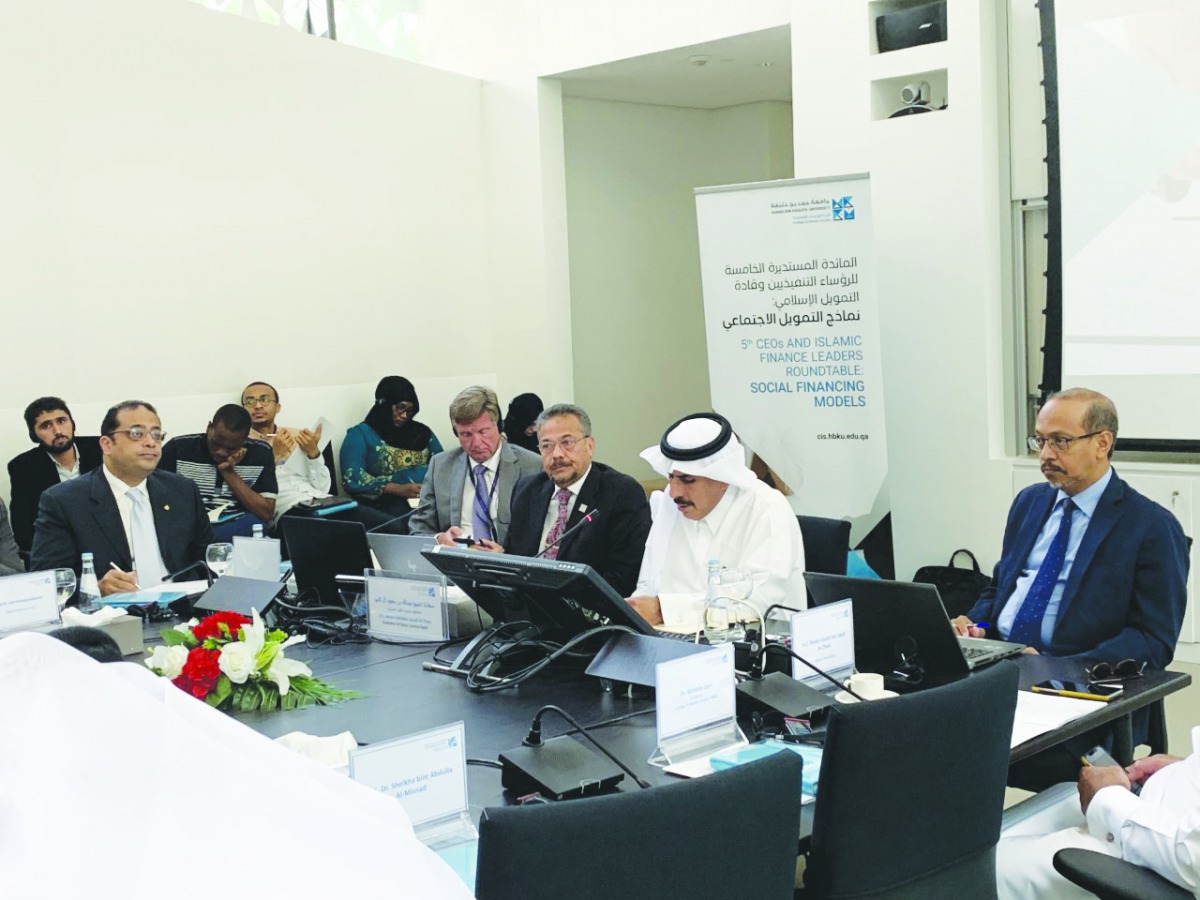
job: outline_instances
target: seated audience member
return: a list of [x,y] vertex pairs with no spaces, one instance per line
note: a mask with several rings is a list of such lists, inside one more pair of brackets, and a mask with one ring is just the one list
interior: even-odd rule
[[280,407],[278,393],[274,387],[264,382],[256,382],[246,386],[242,393],[242,405],[250,415],[252,428],[248,437],[270,444],[273,451],[278,492],[276,496],[273,524],[296,504],[330,496],[331,476],[322,456],[320,445],[322,435],[320,426],[315,430],[278,427],[276,420]]
[[99,662],[122,662],[123,658],[118,642],[107,632],[102,629],[88,626],[65,626],[50,630],[49,636],[60,640]]
[[[267,382],[254,382],[242,391],[242,405],[250,413],[252,425],[250,438],[271,444],[275,460],[275,469],[278,490],[273,525],[277,525],[280,519],[299,504],[328,499],[331,495],[332,477],[320,446],[322,437],[320,425],[316,431],[277,426],[276,417],[281,407],[277,390]],[[368,529],[387,523],[392,517],[382,511],[360,505],[349,510],[332,513],[329,517],[360,521]]]
[[102,467],[79,478],[51,487],[41,496],[30,563],[31,572],[66,567],[80,574],[82,553],[91,551],[102,596],[160,583],[164,577],[203,559],[207,545],[213,542],[213,533],[199,492],[194,482],[173,473],[157,471],[165,435],[153,405],[132,399],[110,408],[101,426],[100,446],[104,455]]
[[174,438],[162,448],[161,470],[180,474],[196,482],[208,511],[221,510],[214,528],[216,540],[226,541],[237,535],[250,536],[256,523],[269,528],[274,516],[277,483],[274,458],[270,445],[250,438],[251,416],[240,405],[226,404],[217,410],[204,432]]
[[[1146,867],[1195,894],[1200,891],[1200,728],[1192,729],[1192,754],[1183,760],[1160,754],[1137,760],[1126,771],[1117,766],[1083,767],[1079,774],[1078,797],[1068,797],[1001,835],[996,861],[999,895],[1002,900],[1035,897],[1090,898],[1095,895],[1074,885],[1054,870],[1051,859],[1058,850],[1071,847],[1091,850]],[[1142,785],[1140,796],[1133,793],[1130,785]]]
[[[524,555],[589,564],[622,596],[628,596],[636,584],[650,524],[650,512],[645,493],[636,480],[592,459],[595,446],[589,414],[575,404],[557,404],[545,410],[536,420],[543,472],[521,478],[513,492],[511,523],[508,532],[507,552]],[[567,534],[591,511],[600,512],[596,519]],[[489,541],[484,546],[502,551],[506,548]]]
[[[1029,645],[1029,652],[1116,662],[1131,658],[1162,670],[1172,659],[1184,616],[1189,563],[1187,542],[1177,518],[1118,478],[1110,463],[1118,428],[1117,412],[1110,398],[1090,390],[1070,389],[1050,396],[1039,412],[1030,448],[1038,450],[1045,483],[1026,488],[1013,500],[1004,534],[1002,552],[991,582],[969,614],[953,620],[961,635],[1001,637]],[[1054,751],[1060,761],[1050,768],[1050,757],[1037,757],[1042,773],[1025,779],[1015,767],[1009,784],[1038,787],[1073,777],[1081,754],[1105,737],[1092,732]],[[1134,743],[1145,741],[1148,709],[1134,716]]]
[[421,408],[414,387],[408,379],[398,376],[387,376],[380,381],[375,392],[375,403],[363,422],[347,431],[340,452],[340,462],[345,493],[360,503],[382,510],[390,517],[402,515],[412,509],[409,501],[418,497],[432,457],[443,450],[440,443],[429,427],[414,420]]
[[542,400],[535,393],[524,393],[512,398],[503,421],[503,428],[506,440],[512,445],[522,447],[535,453],[539,452],[536,421],[544,408]]
[[409,520],[409,530],[416,534],[441,533],[441,540],[463,537],[505,543],[510,520],[510,503],[513,490],[521,475],[536,475],[542,469],[540,456],[503,442],[499,428],[500,408],[495,393],[488,387],[474,386],[461,391],[450,404],[450,420],[460,446],[438,454],[432,459],[420,493],[420,504]]
[[37,446],[13,458],[8,464],[11,489],[12,528],[19,549],[28,553],[32,546],[34,525],[41,493],[47,488],[94,470],[100,465],[102,456],[98,437],[76,436],[74,420],[65,402],[58,397],[42,397],[29,404],[23,412],[30,438]]
[[639,454],[660,474],[669,479],[667,493],[655,492],[650,500],[653,522],[634,595],[628,600],[649,623],[691,628],[699,619],[706,595],[709,560],[717,559],[723,567],[741,569],[750,575],[753,586],[749,602],[761,612],[774,603],[804,610],[807,600],[804,582],[804,550],[797,520],[783,494],[761,482],[745,464],[745,452],[726,419],[712,412],[684,417],[669,428],[660,443]]
[[13,530],[9,522],[8,511],[0,500],[0,576],[20,573],[25,571],[25,565],[19,554],[18,547],[13,534]]

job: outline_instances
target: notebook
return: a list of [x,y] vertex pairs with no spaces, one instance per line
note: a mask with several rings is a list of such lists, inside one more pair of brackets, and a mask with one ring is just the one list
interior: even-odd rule
[[856,663],[859,670],[889,675],[915,657],[927,675],[940,676],[964,675],[977,668],[1020,653],[1026,648],[1024,644],[986,639],[959,638],[950,622],[935,585],[811,573],[805,573],[805,583],[817,606],[850,598],[853,606]]

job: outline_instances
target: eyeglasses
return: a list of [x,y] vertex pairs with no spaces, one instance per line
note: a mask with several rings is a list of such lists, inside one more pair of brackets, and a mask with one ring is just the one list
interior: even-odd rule
[[569,453],[580,443],[585,440],[587,436],[578,436],[568,435],[556,441],[548,439],[540,441],[538,446],[541,453],[545,455],[552,453],[556,447],[561,447],[565,453]]
[[274,402],[274,396],[265,394],[257,397],[249,396],[244,397],[242,403],[243,407],[250,408],[258,404],[265,405]]
[[116,434],[127,434],[130,439],[134,441],[142,441],[148,434],[155,443],[162,443],[168,434],[160,428],[152,428],[148,430],[139,426],[135,426],[127,429],[114,430],[107,435],[110,437]]
[[1101,430],[1073,437],[1056,436],[1046,437],[1039,435],[1032,436],[1027,439],[1027,445],[1032,452],[1040,452],[1048,443],[1054,452],[1059,453],[1066,452],[1074,442],[1096,436],[1104,432]]
[[1139,662],[1133,659],[1125,659],[1114,665],[1106,662],[1097,663],[1085,670],[1090,683],[1122,682],[1134,679],[1142,676],[1146,665],[1145,661]]

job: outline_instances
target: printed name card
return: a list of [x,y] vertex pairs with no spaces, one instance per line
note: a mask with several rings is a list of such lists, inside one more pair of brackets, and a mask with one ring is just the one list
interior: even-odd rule
[[391,573],[369,570],[364,577],[368,601],[368,632],[371,637],[384,641],[443,641],[449,639],[444,580],[439,579],[406,577]]
[[37,572],[16,574],[0,578],[0,633],[35,627],[60,621],[56,590],[55,574],[53,570]]
[[460,722],[356,749],[349,754],[349,773],[351,778],[400,801],[415,827],[465,814],[468,810],[464,722]]
[[[855,662],[852,601],[844,600],[810,609],[793,615],[790,620],[791,648],[798,655],[840,680],[852,674]],[[793,659],[792,664],[793,678],[811,685],[818,690],[824,690],[829,683],[809,667]]]
[[656,667],[656,702],[658,743],[661,747],[673,737],[708,726],[735,719],[736,713],[734,646],[730,643],[714,646],[712,650],[660,663]]

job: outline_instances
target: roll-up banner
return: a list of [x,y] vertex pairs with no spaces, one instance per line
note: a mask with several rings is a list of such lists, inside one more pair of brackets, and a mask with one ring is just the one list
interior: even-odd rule
[[759,459],[751,463],[781,488],[799,514],[852,520],[852,544],[859,544],[875,529],[875,552],[867,551],[868,560],[882,574],[892,568],[884,411],[872,245],[872,221],[868,175],[697,188],[696,201],[712,402],[714,409],[729,418],[740,438]]

